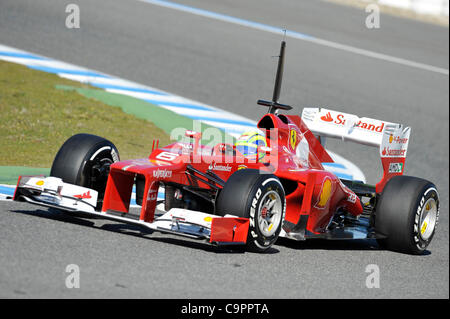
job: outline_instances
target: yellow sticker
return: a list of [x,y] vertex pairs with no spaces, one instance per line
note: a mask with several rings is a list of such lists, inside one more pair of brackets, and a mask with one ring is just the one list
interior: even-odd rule
[[327,204],[332,192],[332,183],[330,179],[328,178],[326,178],[323,183],[321,191],[318,202],[317,201],[316,207],[320,208],[324,208],[326,204]]
[[41,180],[35,183],[37,184],[35,185],[42,186],[44,185],[44,182],[45,181]]
[[421,229],[421,234],[423,235],[426,230],[427,226],[427,222],[424,222]]
[[291,130],[290,133],[290,144],[292,149],[294,150],[297,142],[297,131],[295,130]]

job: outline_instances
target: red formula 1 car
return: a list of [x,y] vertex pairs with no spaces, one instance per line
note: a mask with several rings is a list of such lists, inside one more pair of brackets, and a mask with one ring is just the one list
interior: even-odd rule
[[[77,214],[139,225],[157,231],[201,239],[217,245],[245,245],[249,250],[261,252],[272,246],[279,236],[299,240],[311,238],[342,239],[376,238],[382,247],[407,253],[420,254],[427,248],[434,234],[439,214],[439,199],[437,189],[430,181],[403,175],[410,132],[410,128],[402,125],[319,108],[305,108],[301,116],[280,114],[280,110],[290,110],[290,106],[278,103],[284,60],[285,44],[283,40],[281,48],[274,92],[272,101],[257,101],[262,105],[269,107],[269,112],[262,117],[257,126],[261,134],[244,134],[235,144],[219,143],[213,146],[200,145],[201,133],[186,130],[187,142],[176,142],[163,148],[154,147],[148,158],[120,161],[116,147],[106,139],[88,134],[78,134],[67,140],[56,155],[49,177],[35,176],[23,176],[19,179],[13,200],[23,200]],[[333,137],[378,147],[384,172],[382,179],[374,187],[362,182],[340,179],[333,173],[324,169],[323,163],[333,163],[332,159],[323,146],[325,137]],[[136,203],[141,206],[139,215],[129,212],[133,188],[136,194]],[[165,195],[159,200],[157,195],[163,191]]]

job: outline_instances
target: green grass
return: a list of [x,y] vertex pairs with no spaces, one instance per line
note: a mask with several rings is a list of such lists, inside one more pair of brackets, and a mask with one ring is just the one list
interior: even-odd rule
[[30,69],[21,65],[0,61],[0,166],[15,166],[50,167],[56,153],[62,144],[71,136],[78,133],[88,133],[97,135],[107,138],[115,144],[119,151],[121,159],[141,158],[149,155],[153,139],[159,139],[162,146],[170,143],[169,135],[151,122],[123,112],[121,108],[105,104],[95,99],[85,97],[74,90],[72,91],[56,89],[56,85],[64,85],[78,88],[93,89],[90,86],[61,78],[56,75]]

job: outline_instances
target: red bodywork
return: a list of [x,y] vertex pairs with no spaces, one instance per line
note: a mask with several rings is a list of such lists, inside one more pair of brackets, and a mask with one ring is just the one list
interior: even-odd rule
[[[225,157],[221,150],[227,145],[223,144],[208,148],[198,145],[202,134],[189,131],[185,134],[195,140],[191,145],[176,143],[152,151],[149,158],[112,163],[107,185],[102,209],[103,213],[110,210],[128,213],[133,184],[137,173],[145,178],[145,184],[140,219],[151,223],[154,219],[158,189],[161,182],[167,182],[210,189],[210,185],[193,179],[186,172],[188,164],[203,173],[210,169],[225,182],[238,169],[247,168],[258,169],[269,172],[277,176],[285,187],[286,199],[285,225],[298,225],[302,216],[307,217],[306,231],[316,235],[325,231],[337,209],[342,209],[355,216],[361,215],[363,209],[360,199],[333,174],[323,168],[322,163],[333,161],[319,141],[306,126],[299,116],[267,114],[258,122],[258,128],[266,133],[267,148],[264,160],[260,162],[250,160],[237,153],[230,159]],[[227,218],[213,218],[210,242],[245,242],[248,229],[248,218]],[[289,233],[289,227],[284,228]]]

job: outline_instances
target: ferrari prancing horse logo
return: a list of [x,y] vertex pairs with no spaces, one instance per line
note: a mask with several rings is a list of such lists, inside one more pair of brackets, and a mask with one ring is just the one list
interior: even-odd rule
[[290,132],[290,145],[292,149],[293,150],[294,150],[297,142],[297,131],[293,129]]

